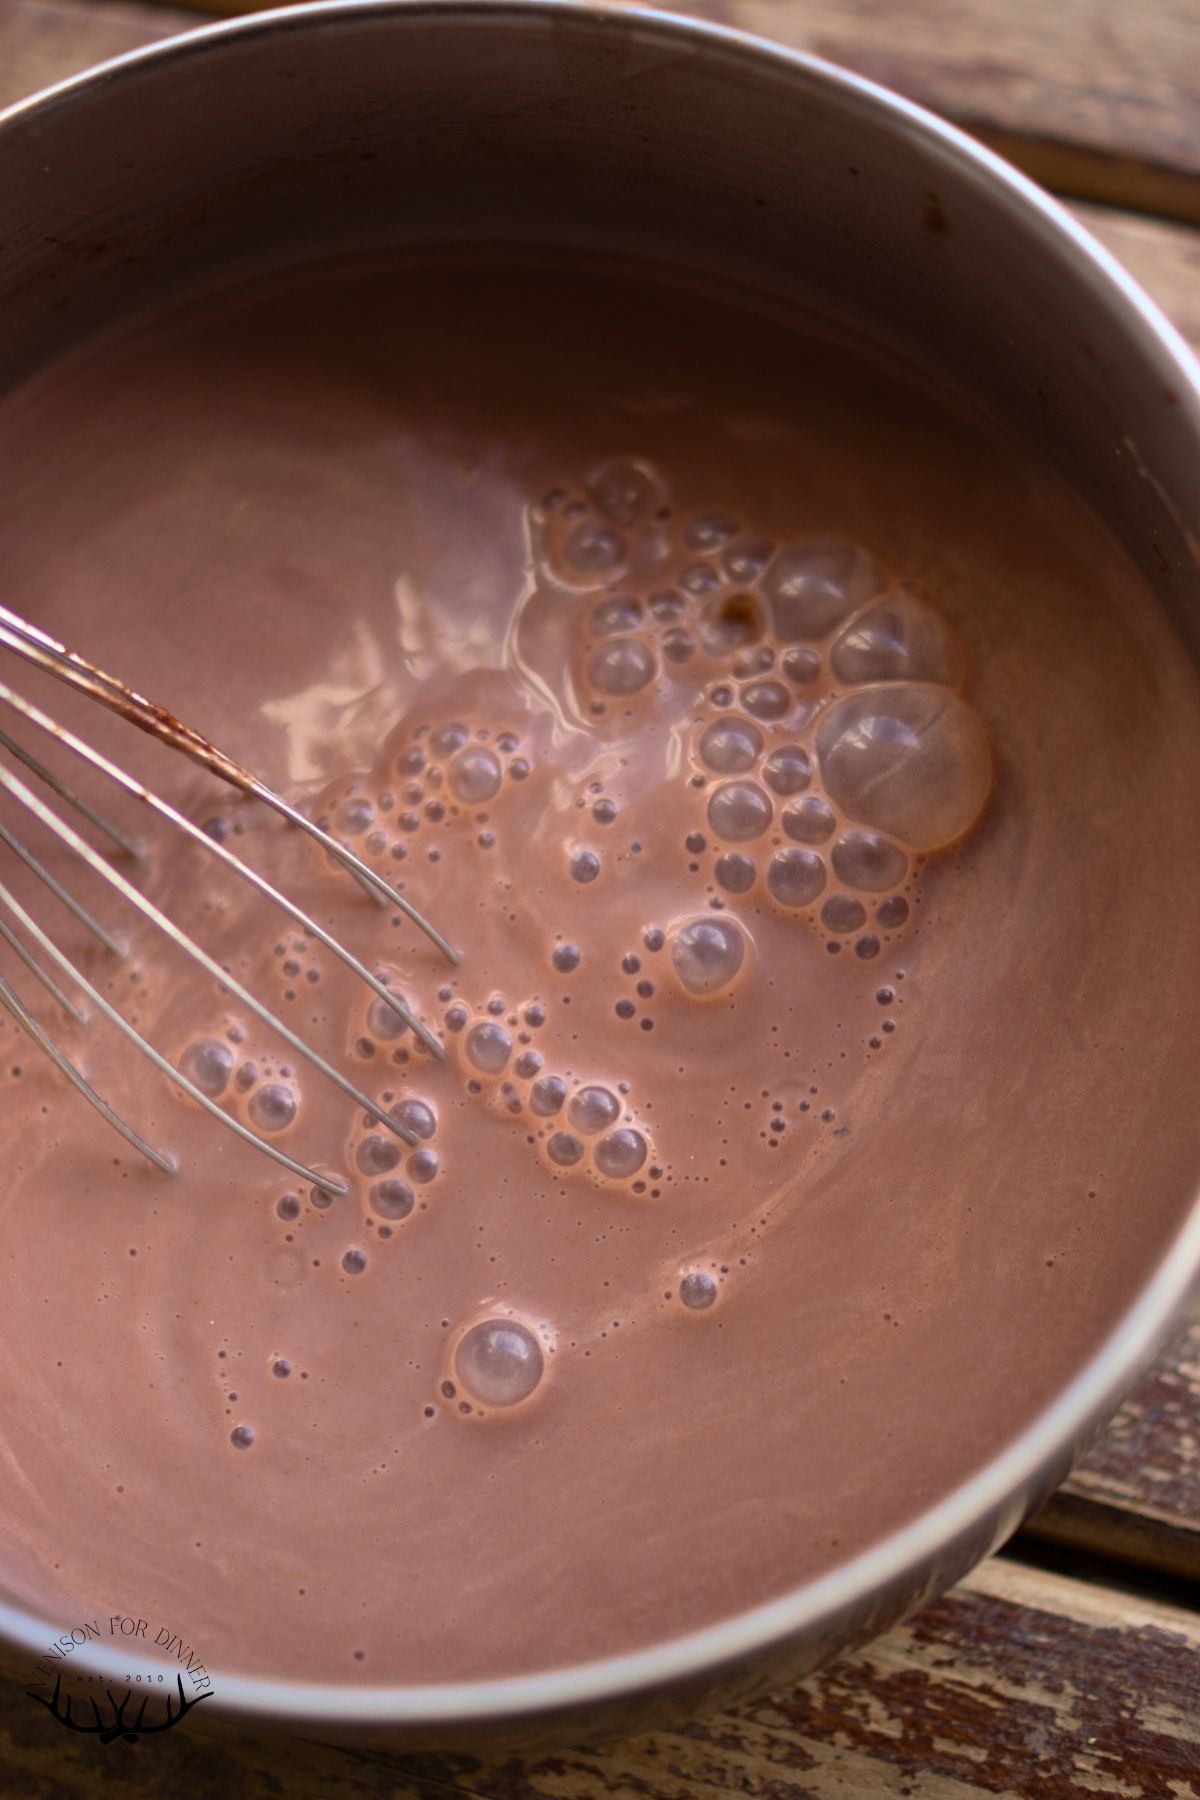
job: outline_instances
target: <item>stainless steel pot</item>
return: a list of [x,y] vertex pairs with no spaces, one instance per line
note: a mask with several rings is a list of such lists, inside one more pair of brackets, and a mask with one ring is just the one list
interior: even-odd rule
[[[367,0],[296,8],[213,27],[121,59],[0,116],[0,391],[111,317],[234,265],[381,241],[484,237],[628,247],[651,242],[660,258],[720,269],[863,326],[940,371],[1017,431],[1036,438],[1122,534],[1200,660],[1200,367],[1136,283],[1061,208],[997,158],[936,118],[858,77],[729,31],[643,11],[601,11],[559,0]],[[701,1699],[732,1698],[797,1676],[834,1652],[885,1628],[995,1548],[1051,1489],[1162,1340],[1200,1270],[1200,1205],[1126,1315],[1081,1374],[1006,1452],[925,1515],[831,1574],[708,1630],[602,1663],[503,1681],[419,1687],[302,1684],[212,1671],[220,1709],[326,1735],[345,1732],[389,1743],[480,1740],[515,1745],[647,1729]],[[19,1671],[62,1626],[0,1603],[0,1650]],[[96,1651],[88,1665],[111,1678],[122,1671]]]

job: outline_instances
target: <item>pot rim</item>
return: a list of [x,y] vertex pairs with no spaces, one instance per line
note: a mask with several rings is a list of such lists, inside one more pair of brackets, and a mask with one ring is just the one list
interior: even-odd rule
[[[918,1517],[825,1575],[723,1621],[642,1649],[574,1666],[494,1680],[412,1683],[313,1682],[210,1671],[221,1712],[295,1725],[421,1727],[499,1724],[658,1690],[761,1655],[857,1610],[933,1566],[947,1546],[987,1535],[993,1550],[1015,1529],[1046,1471],[1060,1465],[1155,1354],[1200,1279],[1200,1186],[1188,1216],[1139,1296],[1072,1381],[992,1460]],[[563,14],[591,24],[638,31],[657,42],[711,50],[736,61],[775,64],[802,88],[834,88],[852,109],[882,115],[901,133],[949,156],[981,178],[1023,218],[1036,242],[1072,250],[1093,292],[1142,337],[1163,379],[1192,417],[1200,445],[1200,364],[1177,330],[1119,262],[1056,200],[997,154],[936,114],[869,79],[809,54],[732,27],[630,4],[608,12],[586,0],[311,0],[299,4],[216,22],[128,51],[0,110],[0,135],[82,94],[246,38],[280,37],[373,19],[548,23]],[[36,1658],[63,1625],[0,1601],[0,1639]],[[104,1675],[119,1676],[126,1666],[121,1654],[91,1645],[79,1662]]]

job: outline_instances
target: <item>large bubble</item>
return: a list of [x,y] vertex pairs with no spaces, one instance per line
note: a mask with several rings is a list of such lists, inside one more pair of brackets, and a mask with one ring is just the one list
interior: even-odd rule
[[992,780],[992,758],[987,738],[976,712],[956,694],[935,686],[901,685],[854,694],[837,702],[820,718],[815,742],[826,789],[833,801],[854,821],[889,834],[916,851],[933,851],[957,840],[976,821],[986,802]]
[[816,853],[796,846],[787,846],[776,853],[769,864],[767,875],[767,883],[770,893],[781,905],[793,908],[807,907],[817,898],[825,886],[826,876],[824,864]]
[[543,1351],[534,1333],[522,1323],[509,1319],[487,1319],[473,1326],[462,1337],[455,1354],[455,1370],[465,1390],[481,1405],[502,1408],[516,1405],[530,1397],[542,1380],[545,1364]]
[[741,842],[758,838],[770,828],[773,814],[771,802],[759,787],[747,781],[731,781],[721,785],[711,795],[708,806],[708,821],[715,834],[726,841]]
[[928,682],[957,687],[964,677],[965,661],[961,645],[940,614],[913,594],[904,591],[879,603],[845,629],[833,647],[831,668],[839,681],[858,684],[886,681]]
[[710,997],[728,987],[737,976],[745,960],[746,944],[742,931],[733,920],[714,915],[694,919],[682,925],[673,937],[671,945],[672,964],[679,981],[688,994],[698,997]]
[[776,637],[783,643],[811,642],[821,640],[883,587],[884,573],[867,554],[854,545],[836,541],[810,540],[790,544],[779,552],[763,579],[762,590],[769,599]]
[[494,797],[499,790],[502,778],[501,766],[495,754],[484,745],[473,745],[462,749],[453,757],[448,770],[448,782],[454,797],[464,804],[473,806],[482,804]]
[[833,847],[831,858],[834,874],[848,886],[869,892],[881,892],[902,882],[907,872],[907,859],[899,847],[871,832],[853,829],[844,832]]
[[235,1060],[233,1052],[227,1044],[215,1039],[201,1039],[189,1046],[181,1059],[181,1070],[206,1097],[215,1098],[224,1092],[231,1077]]
[[610,1090],[594,1085],[589,1085],[582,1088],[572,1097],[567,1110],[568,1121],[575,1129],[587,1135],[594,1135],[614,1123],[619,1116],[619,1103],[616,1097]]
[[753,767],[763,748],[763,736],[755,724],[734,714],[711,722],[701,737],[699,751],[702,761],[714,772],[725,774],[744,773]]
[[505,1027],[491,1020],[484,1020],[471,1027],[466,1040],[467,1057],[474,1067],[485,1074],[494,1075],[501,1073],[506,1066],[512,1049],[512,1039]]
[[596,692],[613,697],[625,697],[639,692],[652,679],[655,672],[655,656],[648,646],[635,638],[613,638],[593,651],[587,662],[587,678]]
[[637,1173],[647,1158],[647,1144],[641,1133],[631,1128],[622,1127],[613,1131],[600,1141],[595,1150],[596,1165],[601,1174],[613,1179],[626,1179]]

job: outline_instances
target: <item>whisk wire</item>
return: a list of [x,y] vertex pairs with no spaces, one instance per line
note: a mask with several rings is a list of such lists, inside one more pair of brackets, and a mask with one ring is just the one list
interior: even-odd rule
[[108,1105],[22,1003],[8,982],[0,975],[0,1003],[69,1081],[120,1136],[155,1165],[164,1174],[174,1174],[175,1167],[171,1160],[153,1148]]
[[[37,924],[1,881],[0,902],[60,969],[98,1008],[164,1075],[224,1126],[302,1179],[338,1194],[346,1194],[346,1184],[337,1179],[314,1171],[257,1135],[214,1101],[155,1048],[85,976]],[[108,1122],[114,1125],[126,1140],[144,1152],[163,1173],[175,1173],[175,1164],[149,1146],[115,1114],[9,990],[16,1007],[0,994],[19,1023]]]
[[306,933],[317,939],[374,991],[403,1021],[439,1060],[445,1052],[437,1036],[409,1010],[407,1004],[318,922],[252,868],[177,809],[31,703],[0,682],[0,700],[104,774],[181,831],[288,914]]
[[273,1012],[226,969],[91,847],[84,839],[18,777],[0,765],[0,786],[28,809],[101,878],[181,950],[247,1007],[262,1023],[275,1032],[384,1127],[411,1144],[416,1140],[380,1105],[374,1101]]
[[351,851],[192,727],[67,648],[8,609],[0,605],[0,643],[39,668],[94,699],[243,792],[257,798],[320,845],[364,886],[380,904],[395,906],[433,942],[448,961],[457,966],[462,956],[417,908]]

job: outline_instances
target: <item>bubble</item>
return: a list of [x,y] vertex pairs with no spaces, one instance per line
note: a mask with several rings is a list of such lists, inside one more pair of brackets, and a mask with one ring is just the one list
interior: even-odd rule
[[272,1364],[272,1375],[279,1379],[286,1379],[292,1374],[292,1364],[287,1358],[276,1358]]
[[776,637],[786,644],[823,639],[851,613],[868,601],[883,586],[883,573],[868,555],[853,545],[836,541],[810,540],[791,544],[779,552],[763,580],[763,591],[770,603]]
[[427,1141],[435,1135],[437,1127],[437,1115],[431,1104],[415,1096],[405,1096],[391,1108],[391,1116],[401,1125],[423,1141]]
[[460,722],[452,722],[438,727],[432,734],[430,741],[434,754],[441,758],[447,758],[467,743],[470,735],[466,726]]
[[581,846],[572,852],[569,861],[569,872],[573,880],[580,884],[590,884],[599,876],[601,866],[600,858],[596,852]]
[[318,1185],[313,1187],[310,1191],[311,1203],[316,1210],[327,1210],[333,1206],[336,1196],[332,1191]]
[[425,1185],[433,1181],[438,1172],[439,1160],[437,1153],[432,1148],[422,1148],[414,1151],[409,1157],[405,1170],[410,1180],[420,1185]]
[[732,662],[732,672],[739,679],[760,675],[772,668],[775,660],[775,652],[769,645],[761,644],[736,652]]
[[614,1123],[619,1116],[620,1107],[616,1096],[601,1086],[584,1086],[572,1097],[567,1110],[567,1117],[570,1124],[586,1135],[593,1135]]
[[697,563],[684,570],[679,579],[679,585],[688,594],[694,598],[703,598],[715,592],[721,586],[721,579],[716,569],[707,563]]
[[718,513],[708,513],[697,517],[689,522],[683,531],[682,540],[685,547],[698,554],[707,554],[719,549],[738,533],[739,522],[729,515]]
[[371,800],[364,796],[353,796],[343,801],[336,814],[336,824],[339,831],[348,836],[359,836],[368,829],[375,819],[375,807]]
[[826,876],[823,862],[816,853],[796,846],[787,846],[774,854],[768,869],[767,886],[772,896],[782,905],[792,908],[806,907],[814,902],[825,886]]
[[540,1117],[550,1117],[556,1115],[561,1110],[566,1098],[567,1091],[565,1082],[558,1076],[551,1075],[542,1077],[535,1082],[530,1092],[530,1107],[534,1114]]
[[581,956],[576,946],[564,943],[556,946],[553,951],[551,957],[552,966],[560,973],[570,973],[579,967]]
[[586,480],[585,487],[599,511],[619,525],[629,526],[645,511],[654,493],[654,484],[649,474],[635,463],[621,458],[601,465]]
[[870,960],[878,955],[881,947],[878,937],[873,934],[865,934],[855,944],[855,955],[863,960]]
[[255,1433],[252,1427],[245,1425],[237,1425],[229,1433],[230,1441],[234,1448],[241,1450],[249,1449],[255,1441]]
[[401,753],[397,761],[397,770],[401,775],[415,776],[421,773],[425,767],[426,759],[424,750],[419,746],[411,746]]
[[590,630],[594,636],[601,637],[634,631],[641,624],[643,613],[641,602],[634,596],[618,596],[604,599],[595,606],[590,616]]
[[181,1070],[207,1098],[216,1098],[224,1092],[232,1075],[235,1055],[228,1045],[214,1039],[203,1039],[189,1045],[181,1060]]
[[754,885],[757,873],[755,864],[751,858],[741,852],[727,852],[718,858],[714,871],[715,879],[721,888],[730,893],[745,893]]
[[775,545],[763,538],[743,538],[726,549],[721,559],[723,569],[730,580],[741,584],[750,585],[757,581],[773,555]]
[[637,1173],[644,1163],[648,1152],[645,1138],[636,1130],[622,1126],[605,1136],[596,1147],[594,1155],[597,1168],[601,1174],[613,1179],[626,1179]]
[[465,1045],[467,1058],[475,1068],[486,1074],[493,1075],[501,1073],[506,1066],[512,1049],[511,1036],[505,1027],[493,1021],[478,1021],[467,1034]]
[[584,1149],[582,1142],[574,1134],[560,1130],[552,1134],[547,1143],[547,1152],[552,1162],[560,1166],[569,1167],[578,1164],[583,1157]]
[[662,642],[663,655],[672,663],[681,664],[689,660],[694,653],[695,646],[690,634],[680,628],[673,628],[664,634]]
[[378,1135],[371,1135],[362,1140],[356,1152],[356,1163],[360,1172],[369,1176],[384,1174],[395,1168],[401,1159],[402,1151],[396,1140]]
[[763,748],[763,736],[755,724],[734,714],[709,723],[702,736],[699,745],[699,754],[704,763],[715,772],[725,774],[743,773],[752,768]]
[[717,1283],[711,1275],[702,1271],[691,1271],[683,1277],[679,1285],[679,1297],[684,1306],[691,1310],[705,1310],[712,1306],[718,1295]]
[[848,886],[874,893],[899,885],[907,873],[907,858],[898,847],[873,833],[855,829],[844,831],[833,848],[831,858],[834,874]]
[[567,539],[564,552],[566,563],[573,573],[585,576],[608,574],[621,566],[626,556],[626,546],[620,535],[611,527],[584,520],[573,528]]
[[543,1060],[540,1054],[533,1050],[525,1050],[518,1056],[514,1065],[513,1072],[519,1079],[526,1080],[533,1078],[541,1069],[543,1065]]
[[895,929],[905,923],[909,914],[909,903],[901,896],[891,896],[875,907],[875,919],[883,929]]
[[965,675],[965,660],[962,648],[949,626],[935,610],[912,593],[903,592],[881,602],[848,626],[836,642],[832,654],[832,670],[839,681],[862,684],[885,681],[931,682],[957,688]]
[[721,992],[737,977],[745,958],[745,938],[739,926],[732,919],[710,916],[690,920],[674,934],[671,946],[672,965],[683,988],[692,996],[705,997]]
[[866,923],[866,911],[861,902],[852,896],[840,893],[831,895],[822,906],[820,917],[823,925],[832,932],[846,934],[860,929]]
[[672,590],[661,590],[650,597],[649,606],[652,617],[662,623],[671,623],[677,621],[686,610],[684,601]]
[[792,804],[784,809],[781,820],[785,833],[795,841],[808,844],[825,842],[835,829],[835,819],[832,811],[824,800],[818,796],[811,796],[800,802]]
[[652,649],[635,638],[616,638],[594,650],[587,661],[587,678],[596,692],[613,697],[628,697],[640,692],[653,678],[657,667]]
[[507,1319],[488,1319],[470,1328],[458,1344],[455,1355],[455,1370],[462,1385],[478,1403],[491,1407],[511,1407],[532,1396],[543,1377],[545,1364],[542,1348],[531,1330],[518,1321]]
[[765,628],[763,613],[755,598],[750,594],[738,593],[712,600],[706,608],[700,627],[700,637],[706,651],[713,657],[726,657],[762,638]]
[[749,782],[732,781],[723,784],[714,791],[709,800],[707,814],[709,822],[716,835],[728,841],[742,842],[758,838],[770,828],[773,815],[771,802],[761,789]]
[[991,753],[984,730],[974,710],[957,695],[938,687],[901,685],[854,694],[835,703],[820,719],[815,739],[824,782],[830,797],[853,819],[897,838],[915,851],[933,851],[959,839],[977,819],[987,801],[992,775]]
[[491,750],[481,745],[472,745],[461,750],[452,760],[447,771],[448,784],[454,797],[464,805],[478,806],[493,798],[501,787],[502,773],[499,761]]
[[781,666],[784,673],[793,684],[799,687],[811,685],[818,679],[821,671],[821,659],[816,651],[803,647],[792,647],[783,657]]
[[766,721],[778,720],[786,715],[792,704],[792,699],[787,689],[781,682],[774,680],[762,680],[750,683],[742,688],[740,697],[742,706],[754,717]]
[[762,771],[762,779],[771,790],[781,796],[791,796],[804,791],[811,781],[811,761],[806,751],[798,745],[787,745],[774,750],[767,759]]
[[258,1089],[250,1102],[249,1113],[251,1121],[265,1131],[274,1132],[282,1131],[292,1124],[296,1116],[298,1104],[293,1090],[280,1083],[269,1083]]
[[359,1248],[350,1248],[345,1251],[341,1259],[341,1267],[346,1273],[355,1275],[363,1273],[367,1265],[367,1259],[365,1253]]
[[618,816],[618,807],[609,797],[603,797],[594,803],[591,810],[593,819],[599,824],[604,825],[612,824]]
[[281,1197],[276,1203],[275,1212],[280,1219],[289,1222],[296,1220],[299,1216],[301,1211],[301,1204],[299,1198],[293,1194],[288,1194]]
[[372,1209],[381,1218],[389,1220],[401,1220],[407,1218],[413,1211],[415,1200],[412,1190],[404,1180],[394,1178],[378,1182],[371,1188],[369,1198]]

